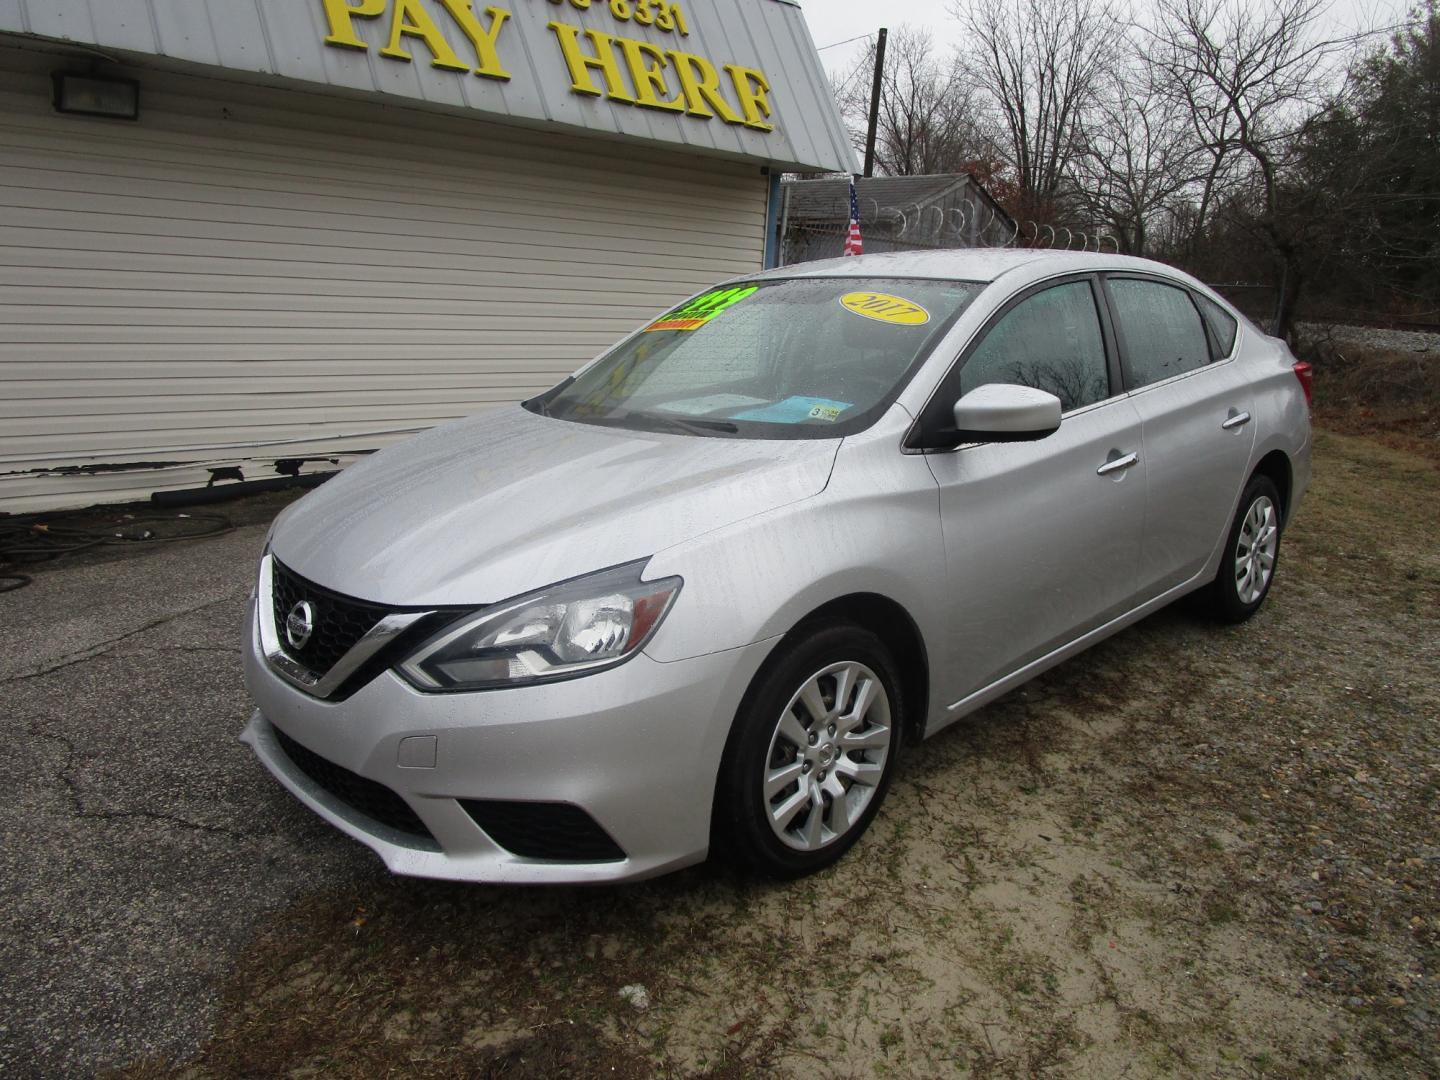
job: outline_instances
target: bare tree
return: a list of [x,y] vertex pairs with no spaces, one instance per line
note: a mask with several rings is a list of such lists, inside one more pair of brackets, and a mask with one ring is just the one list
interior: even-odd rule
[[964,29],[968,72],[975,86],[988,97],[1000,130],[1000,151],[1013,174],[1021,216],[1039,219],[1051,217],[1069,191],[1069,173],[1080,149],[1083,115],[1094,105],[1100,79],[1112,62],[1122,31],[1108,0],[952,0],[950,11]]
[[1141,54],[1107,70],[1099,81],[1095,101],[1084,120],[1073,167],[1077,198],[1095,222],[1111,230],[1123,252],[1145,255],[1150,229],[1158,216],[1170,210],[1176,198],[1205,178],[1207,161],[1202,141],[1196,136],[1187,107],[1157,87]]
[[[975,160],[988,156],[989,148],[980,131],[967,86],[954,59],[938,56],[930,33],[902,25],[889,38],[882,81],[876,144],[876,165],[879,172],[892,175],[923,175],[967,170]],[[863,150],[873,78],[875,47],[873,43],[849,71],[835,82],[836,93],[858,149]]]
[[1187,109],[1197,132],[1201,134],[1217,172],[1229,154],[1239,154],[1249,163],[1258,206],[1254,225],[1277,265],[1280,277],[1273,332],[1282,336],[1289,334],[1302,281],[1301,235],[1304,225],[1285,203],[1284,173],[1299,133],[1322,105],[1335,62],[1350,44],[1318,36],[1318,21],[1327,8],[1327,0],[1278,0],[1272,5],[1256,6],[1241,0],[1157,0],[1157,25],[1150,33],[1149,55],[1165,92]]

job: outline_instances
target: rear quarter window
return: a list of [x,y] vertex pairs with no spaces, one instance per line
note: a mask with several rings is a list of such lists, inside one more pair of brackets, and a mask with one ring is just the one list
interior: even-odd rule
[[1217,303],[1204,295],[1196,294],[1198,305],[1218,344],[1220,358],[1227,357],[1233,351],[1238,330],[1238,322],[1233,316]]

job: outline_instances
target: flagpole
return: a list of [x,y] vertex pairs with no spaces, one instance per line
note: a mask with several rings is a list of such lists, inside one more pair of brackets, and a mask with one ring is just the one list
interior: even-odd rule
[[848,196],[849,210],[849,221],[842,254],[846,256],[857,256],[863,254],[863,243],[860,226],[857,186],[858,177],[852,175],[849,180]]

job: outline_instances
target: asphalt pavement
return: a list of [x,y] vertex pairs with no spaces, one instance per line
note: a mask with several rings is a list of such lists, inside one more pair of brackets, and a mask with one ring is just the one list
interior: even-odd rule
[[29,587],[0,595],[0,727],[6,746],[0,757],[0,1076],[86,1075],[156,1055],[179,1058],[199,1046],[215,1015],[218,989],[234,955],[272,912],[315,890],[349,884],[383,873],[369,852],[330,829],[285,794],[236,739],[250,712],[241,676],[241,621],[266,526],[252,523],[221,537],[40,570]]

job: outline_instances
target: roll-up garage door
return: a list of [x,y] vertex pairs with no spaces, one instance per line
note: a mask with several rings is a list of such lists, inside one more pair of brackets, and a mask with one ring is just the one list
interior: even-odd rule
[[0,512],[83,505],[205,483],[216,468],[238,469],[246,480],[273,477],[277,460],[309,459],[306,471],[349,460],[435,424],[528,395],[560,379],[652,313],[719,278],[758,270],[763,258],[767,183],[758,166],[355,101],[152,71],[144,72],[141,119],[134,123],[56,114],[49,98],[54,56],[0,49]]

